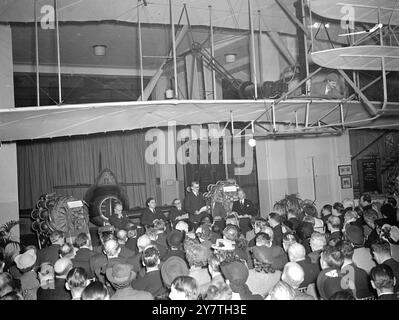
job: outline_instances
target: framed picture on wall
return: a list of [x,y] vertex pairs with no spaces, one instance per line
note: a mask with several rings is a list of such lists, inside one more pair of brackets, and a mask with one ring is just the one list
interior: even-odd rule
[[346,176],[341,176],[341,188],[344,189],[348,189],[352,188],[352,176],[350,175]]
[[338,168],[339,176],[353,175],[352,174],[352,166],[350,165],[339,165]]

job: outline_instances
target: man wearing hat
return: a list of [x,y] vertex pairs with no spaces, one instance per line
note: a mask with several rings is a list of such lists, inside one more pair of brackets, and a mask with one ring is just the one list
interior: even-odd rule
[[185,237],[185,233],[178,230],[174,230],[168,235],[167,240],[167,241],[169,248],[169,249],[168,253],[164,256],[162,260],[165,261],[169,258],[173,256],[180,257],[187,264],[186,260],[185,253],[182,249],[183,249],[183,244]]
[[188,276],[189,274],[189,270],[186,261],[181,258],[182,257],[175,256],[171,256],[162,264],[161,271],[162,280],[166,288],[170,288],[172,283],[175,279],[176,277],[181,276]]
[[21,289],[25,300],[37,300],[37,290],[40,286],[40,284],[37,277],[37,273],[33,270],[37,259],[34,249],[30,249],[23,253],[16,256],[14,260],[18,269],[19,269],[22,274],[19,279],[21,283]]
[[153,300],[153,296],[148,292],[141,290],[137,290],[133,289],[131,285],[132,281],[136,278],[136,274],[133,270],[132,266],[128,264],[117,263],[112,266],[106,269],[106,277],[116,291],[109,300]]
[[273,265],[274,261],[279,254],[276,252],[272,252],[280,247],[275,247],[269,248],[265,246],[257,246],[252,248],[252,254],[254,261],[255,268],[249,270],[249,274],[248,279],[246,283],[251,291],[255,294],[259,294],[265,297],[275,284],[280,280],[281,274],[281,270],[274,270]]
[[375,266],[375,262],[373,261],[372,256],[369,249],[364,247],[365,240],[364,236],[363,229],[355,225],[347,224],[345,227],[345,239],[349,241],[354,248],[353,257],[352,256],[353,263],[357,265],[360,268],[364,270],[369,274],[370,270]]

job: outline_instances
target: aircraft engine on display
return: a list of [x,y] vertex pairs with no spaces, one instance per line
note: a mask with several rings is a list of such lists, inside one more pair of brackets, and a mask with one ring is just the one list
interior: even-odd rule
[[83,201],[75,199],[74,197],[61,195],[54,193],[49,194],[44,194],[41,196],[36,204],[36,208],[31,211],[31,218],[34,220],[31,226],[32,230],[36,232],[38,237],[40,248],[50,244],[49,237],[52,232],[57,230],[63,232],[68,243],[73,243],[78,234],[85,233],[90,237],[89,230],[89,220],[88,207]]

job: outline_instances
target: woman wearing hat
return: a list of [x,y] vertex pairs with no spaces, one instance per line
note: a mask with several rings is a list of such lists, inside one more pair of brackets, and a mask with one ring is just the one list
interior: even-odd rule
[[37,258],[36,254],[34,249],[30,249],[23,253],[16,256],[15,261],[17,267],[22,274],[20,278],[22,292],[25,300],[37,300],[37,290],[40,286],[37,274],[34,269]]
[[243,262],[239,261],[234,261],[226,263],[224,262],[220,263],[220,268],[225,279],[227,284],[229,285],[232,291],[232,300],[263,300],[262,296],[255,294],[253,294],[246,283],[248,279],[249,273],[248,269]]

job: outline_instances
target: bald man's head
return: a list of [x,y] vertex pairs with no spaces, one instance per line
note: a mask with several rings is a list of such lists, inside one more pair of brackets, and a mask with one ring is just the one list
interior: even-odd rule
[[112,239],[107,241],[104,244],[104,253],[109,257],[114,257],[119,255],[120,249],[119,243],[115,240]]
[[137,241],[137,246],[139,250],[139,252],[142,252],[145,248],[151,244],[151,240],[149,236],[145,234],[141,236],[140,236]]
[[292,286],[295,289],[299,288],[301,284],[304,280],[304,271],[303,269],[298,263],[294,262],[288,262],[284,267],[281,280]]
[[306,251],[303,245],[302,245],[298,243],[294,243],[288,247],[288,252],[289,260],[292,262],[300,261],[305,259],[306,255]]
[[73,264],[71,260],[68,258],[61,258],[56,261],[54,265],[54,271],[56,275],[57,278],[66,278],[67,275],[69,271],[73,268]]
[[116,236],[118,240],[119,243],[125,243],[128,239],[128,232],[126,230],[122,229],[121,229],[117,231]]

